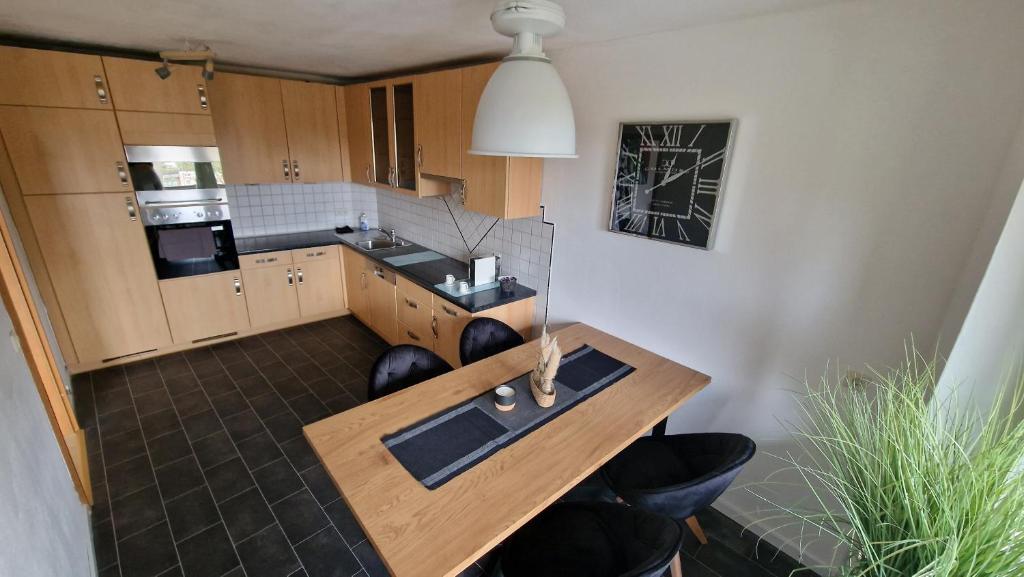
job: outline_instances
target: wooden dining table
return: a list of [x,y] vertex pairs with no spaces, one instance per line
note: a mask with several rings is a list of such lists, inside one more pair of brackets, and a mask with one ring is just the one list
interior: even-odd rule
[[[529,372],[537,363],[539,344],[536,340],[304,427],[304,433],[366,535],[394,577],[455,577],[710,383],[710,377],[584,324],[574,324],[555,333],[564,352],[587,344],[635,368],[632,373],[433,490],[427,489],[397,461],[380,439]],[[517,403],[534,403],[533,398],[519,398]]]

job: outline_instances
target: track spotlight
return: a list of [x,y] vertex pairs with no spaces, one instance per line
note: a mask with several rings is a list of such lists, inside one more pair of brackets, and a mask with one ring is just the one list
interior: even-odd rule
[[155,73],[162,79],[166,79],[171,76],[171,71],[166,60],[164,60],[160,67],[155,69]]
[[214,76],[214,63],[212,59],[207,59],[205,62],[202,74],[203,78],[208,81],[212,80]]

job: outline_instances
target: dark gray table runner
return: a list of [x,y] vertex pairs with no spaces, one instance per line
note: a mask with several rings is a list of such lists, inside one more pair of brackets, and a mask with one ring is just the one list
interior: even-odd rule
[[617,360],[585,344],[563,357],[555,380],[556,402],[551,408],[542,408],[537,405],[530,390],[529,372],[505,384],[517,389],[515,410],[504,412],[496,409],[493,400],[493,390],[436,414],[395,433],[384,436],[381,440],[401,464],[428,489],[435,489],[504,447],[509,445],[634,371],[634,367]]

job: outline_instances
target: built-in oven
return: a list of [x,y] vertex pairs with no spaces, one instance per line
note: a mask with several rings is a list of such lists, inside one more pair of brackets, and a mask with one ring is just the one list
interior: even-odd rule
[[146,146],[127,146],[126,154],[152,257],[159,280],[235,270],[239,267],[226,190],[224,186],[218,150],[214,147]]

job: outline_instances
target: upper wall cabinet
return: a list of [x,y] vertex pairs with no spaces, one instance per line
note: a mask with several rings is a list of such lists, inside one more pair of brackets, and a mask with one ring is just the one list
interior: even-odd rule
[[196,114],[210,114],[205,80],[201,77],[201,67],[195,66],[170,64],[171,74],[168,78],[162,79],[154,72],[159,63],[133,59],[102,57],[115,108],[120,111],[154,112]]
[[218,73],[210,83],[212,114],[226,182],[233,184],[337,181],[343,179],[335,94],[332,86],[236,74]]
[[297,81],[281,80],[281,87],[288,138],[288,147],[292,165],[292,182],[323,182],[343,180],[336,99],[334,86]]
[[291,182],[291,165],[289,156],[280,80],[272,78],[223,73],[217,73],[209,85],[216,138],[219,146],[225,181],[232,184],[259,183],[282,183]]
[[10,47],[0,47],[0,71],[4,80],[0,84],[0,104],[57,107],[107,109],[111,108],[110,94],[100,56]]
[[130,187],[127,171],[127,164],[113,111],[13,106],[0,106],[0,131],[6,144],[9,157],[24,195],[129,191]]
[[374,185],[373,172],[373,157],[370,104],[370,85],[362,84],[360,85],[350,85],[343,88],[345,100],[349,154],[351,170],[348,174],[350,179],[355,182],[367,185]]
[[420,174],[427,176],[435,176],[462,179],[462,152],[461,147],[462,125],[462,69],[455,69],[416,76],[415,82],[414,103],[415,114],[416,160]]
[[499,157],[472,155],[468,153],[472,140],[472,133],[478,103],[488,81],[499,64],[493,63],[462,69],[462,166],[464,182],[465,206],[468,210],[501,218],[510,219],[539,216],[543,165],[543,159],[522,157]]

